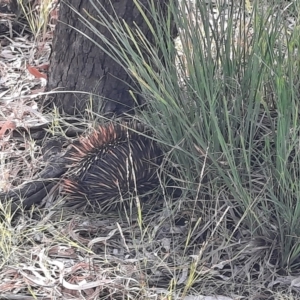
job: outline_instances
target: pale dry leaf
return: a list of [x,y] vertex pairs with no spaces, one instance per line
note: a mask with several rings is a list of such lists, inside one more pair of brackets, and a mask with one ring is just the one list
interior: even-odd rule
[[233,298],[229,298],[229,297],[219,295],[213,296],[205,296],[199,295],[197,296],[187,296],[182,299],[185,300],[234,300]]
[[71,284],[66,281],[63,279],[62,283],[63,287],[64,287],[70,290],[75,290],[80,291],[88,289],[93,288],[100,286],[108,286],[113,284],[115,282],[112,280],[104,279],[95,281],[93,282],[87,282],[89,283],[84,282],[80,284]]
[[88,243],[88,246],[89,248],[93,246],[95,243],[104,242],[108,240],[113,236],[114,236],[115,232],[119,229],[115,229],[110,232],[109,233],[106,237],[99,237],[92,240]]

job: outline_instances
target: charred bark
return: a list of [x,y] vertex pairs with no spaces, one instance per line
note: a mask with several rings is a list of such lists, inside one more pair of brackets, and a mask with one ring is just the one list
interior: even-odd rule
[[[92,20],[92,17],[97,18],[97,12],[91,1],[79,0],[72,0],[61,2],[59,21],[55,29],[47,90],[52,91],[58,90],[63,91],[73,91],[73,93],[57,93],[47,98],[46,105],[51,107],[55,106],[60,108],[60,110],[70,115],[79,114],[83,113],[89,100],[89,95],[74,92],[77,91],[92,93],[97,96],[93,99],[93,107],[99,112],[119,115],[132,109],[135,103],[128,90],[137,88],[135,83],[124,68],[116,62],[107,54],[101,50],[96,44],[97,43],[104,47],[106,43],[81,22],[78,13],[89,20],[97,30],[108,39],[111,35],[107,28]],[[102,0],[95,3],[103,13],[109,16],[117,15],[117,18],[125,20],[129,26],[138,26],[150,42],[153,42],[154,38],[133,0]],[[166,5],[169,0],[156,1],[160,11],[168,9]],[[141,0],[141,5],[145,7],[145,12],[151,20],[150,12],[147,9],[149,0]],[[143,100],[137,95],[138,104],[142,104]],[[102,8],[98,5],[101,1]],[[104,100],[104,105],[100,105]],[[87,35],[92,41],[88,40]]]

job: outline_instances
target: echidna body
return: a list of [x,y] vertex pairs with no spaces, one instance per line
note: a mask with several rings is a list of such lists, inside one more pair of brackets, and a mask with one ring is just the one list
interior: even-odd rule
[[158,168],[162,162],[162,152],[156,142],[151,139],[150,132],[141,124],[137,122],[111,123],[101,126],[87,137],[80,140],[78,145],[74,146],[71,152],[69,173],[63,181],[63,190],[67,195],[68,205],[78,207],[88,204],[94,207],[97,206],[102,209],[113,206],[114,202],[127,197],[133,193],[143,194],[155,188],[159,185],[158,176]]

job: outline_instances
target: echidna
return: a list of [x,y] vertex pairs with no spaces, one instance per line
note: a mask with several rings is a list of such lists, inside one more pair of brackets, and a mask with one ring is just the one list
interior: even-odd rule
[[80,207],[88,204],[92,206],[98,206],[102,209],[113,206],[114,203],[126,198],[132,194],[144,194],[159,185],[158,176],[158,167],[162,162],[162,152],[158,145],[151,137],[151,133],[140,122],[132,122],[110,123],[100,126],[91,134],[84,138],[80,139],[78,144],[73,146],[68,158],[69,162],[69,171],[64,177],[62,183],[63,193],[67,195],[67,206]]
[[64,155],[58,154],[49,158],[47,166],[34,181],[28,182],[6,193],[0,194],[0,199],[10,199],[12,212],[21,208],[28,209],[34,204],[40,204],[47,197],[48,193],[56,194],[55,191],[61,190],[66,196],[66,205],[72,207],[82,207],[88,204],[93,207],[98,206],[102,210],[110,207],[131,195],[144,194],[155,188],[159,185],[158,170],[163,158],[161,149],[151,136],[151,132],[139,122],[135,121],[117,123],[112,122],[100,126],[91,134],[81,139],[68,150]]

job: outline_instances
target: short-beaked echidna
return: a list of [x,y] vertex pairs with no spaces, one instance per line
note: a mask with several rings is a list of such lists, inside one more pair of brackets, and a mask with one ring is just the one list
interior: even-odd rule
[[132,194],[143,194],[148,192],[159,185],[158,174],[158,168],[162,162],[162,151],[155,141],[151,137],[151,132],[138,122],[132,121],[128,122],[115,123],[111,122],[105,125],[101,125],[92,133],[85,138],[81,138],[77,144],[73,146],[68,158],[69,162],[69,171],[65,175],[62,182],[63,193],[67,195],[67,199],[66,206],[81,207],[88,204],[93,207],[97,206],[101,209],[105,209],[112,206],[116,203]]

